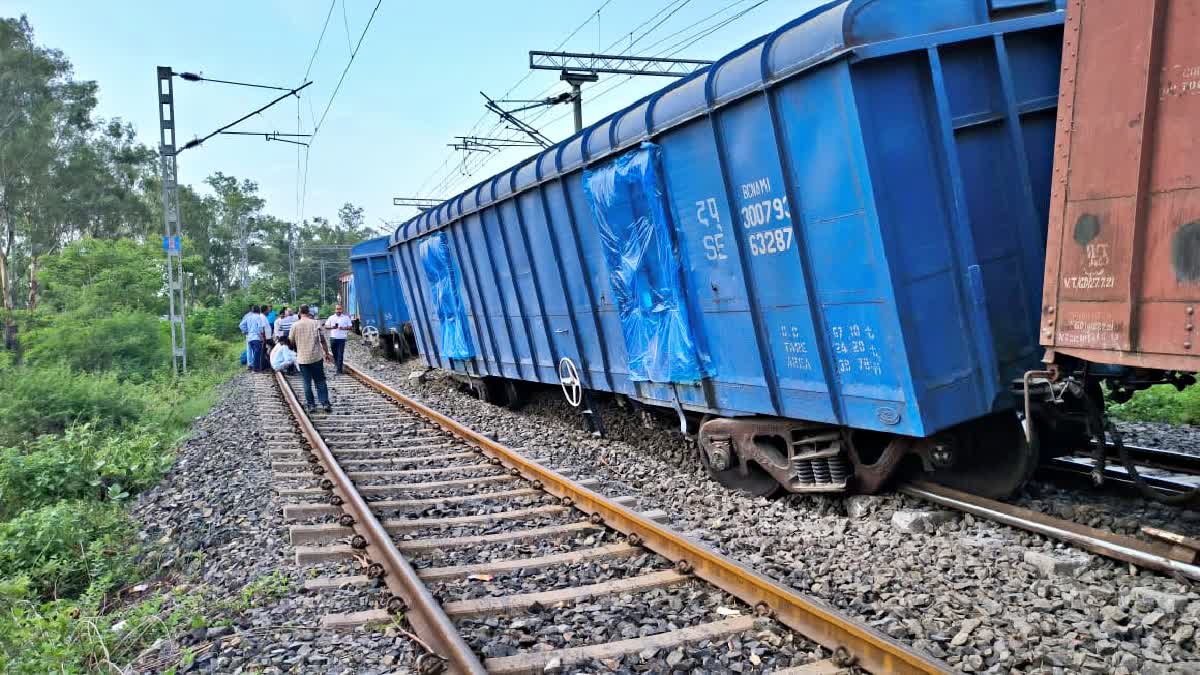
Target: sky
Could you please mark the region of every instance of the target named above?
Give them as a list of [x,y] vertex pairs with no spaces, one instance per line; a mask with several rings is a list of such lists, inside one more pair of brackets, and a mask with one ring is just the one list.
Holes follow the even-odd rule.
[[[311,133],[322,119],[308,149],[256,137],[218,136],[178,156],[180,180],[204,191],[203,179],[216,171],[257,182],[270,214],[288,220],[321,216],[333,219],[343,202],[364,206],[368,224],[378,228],[415,215],[413,208],[392,207],[392,196],[449,197],[532,154],[527,147],[467,157],[447,146],[458,135],[509,135],[484,108],[481,90],[494,98],[538,99],[568,90],[555,72],[528,70],[528,50],[612,52],[713,60],[802,14],[821,0],[442,0],[438,3],[385,0],[210,0],[204,3],[173,1],[0,0],[0,17],[28,15],[39,44],[62,50],[74,65],[75,78],[99,82],[98,116],[131,122],[142,142],[157,147],[158,119],[154,100],[156,65],[216,78],[295,88],[308,77],[314,84],[234,129],[257,132]],[[270,101],[284,92],[175,80],[178,140],[203,136]],[[665,78],[605,76],[600,82],[584,87],[584,124],[588,124],[669,83]],[[574,131],[569,104],[523,113],[547,136],[557,142]],[[352,64],[349,56],[370,22]]]

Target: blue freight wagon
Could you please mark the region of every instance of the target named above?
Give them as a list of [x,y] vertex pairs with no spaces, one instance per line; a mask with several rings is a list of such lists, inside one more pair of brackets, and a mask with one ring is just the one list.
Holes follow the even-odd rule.
[[352,248],[350,258],[358,307],[360,330],[366,336],[378,335],[379,341],[388,355],[394,358],[403,358],[413,352],[408,312],[388,250],[389,236],[382,236],[358,244]]
[[719,482],[754,492],[876,490],[899,466],[915,463],[944,482],[987,494],[1003,494],[1024,481],[1037,458],[1022,442],[1009,384],[1040,359],[1037,336],[1062,40],[1063,0],[840,0],[823,6],[402,225],[390,241],[405,296],[412,307],[417,344],[427,363],[479,381],[562,383],[573,405],[581,399],[577,389],[614,393],[642,404],[674,408],[684,426],[699,416],[700,458]]

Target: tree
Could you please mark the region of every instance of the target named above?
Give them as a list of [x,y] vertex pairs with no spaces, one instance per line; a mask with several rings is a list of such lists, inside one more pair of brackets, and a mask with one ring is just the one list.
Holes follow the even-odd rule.
[[3,310],[3,340],[6,348],[14,352],[18,349],[15,320],[14,267],[20,219],[27,218],[34,207],[37,188],[46,184],[53,157],[52,147],[56,122],[63,112],[64,82],[70,67],[60,52],[35,47],[31,27],[25,17],[0,20],[0,89],[0,304]]

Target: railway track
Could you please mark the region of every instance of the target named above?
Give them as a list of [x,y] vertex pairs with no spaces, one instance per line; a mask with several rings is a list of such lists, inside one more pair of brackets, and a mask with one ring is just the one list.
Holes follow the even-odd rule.
[[[1168,495],[1182,495],[1200,488],[1200,456],[1173,450],[1147,447],[1127,444],[1125,448],[1137,466],[1140,479],[1152,488]],[[1090,482],[1096,464],[1088,452],[1081,451],[1052,459],[1042,469],[1054,475],[1078,477]],[[1105,454],[1104,482],[1123,489],[1136,491],[1135,482],[1123,465],[1116,447],[1108,443]]]
[[[284,507],[298,561],[305,564],[344,563],[332,574],[310,579],[306,585],[313,592],[357,590],[374,593],[365,609],[326,615],[324,624],[333,627],[395,622],[401,615],[427,651],[417,666],[426,671],[517,673],[586,669],[590,663],[613,664],[628,655],[688,652],[695,645],[763,644],[744,665],[745,672],[830,673],[860,670],[878,673],[949,673],[949,667],[855,621],[819,601],[805,597],[655,522],[666,514],[636,513],[629,501],[603,496],[584,481],[571,480],[347,367],[352,376],[330,379],[335,412],[308,415],[301,404],[300,382],[275,375],[282,402],[305,443],[290,430],[278,434],[272,458],[281,496],[294,502]],[[640,620],[593,623],[592,610],[618,598],[645,610]]]

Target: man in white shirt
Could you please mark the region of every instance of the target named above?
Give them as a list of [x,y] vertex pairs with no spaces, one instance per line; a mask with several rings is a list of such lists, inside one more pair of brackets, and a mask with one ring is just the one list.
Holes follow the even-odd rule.
[[275,371],[287,374],[294,374],[297,370],[296,366],[297,360],[296,352],[291,349],[290,342],[287,338],[280,338],[271,352],[270,356],[271,366]]
[[335,313],[329,316],[324,324],[329,333],[329,340],[337,374],[343,374],[344,353],[348,330],[352,328],[352,321],[350,317],[343,313],[343,306],[339,304],[335,306]]

